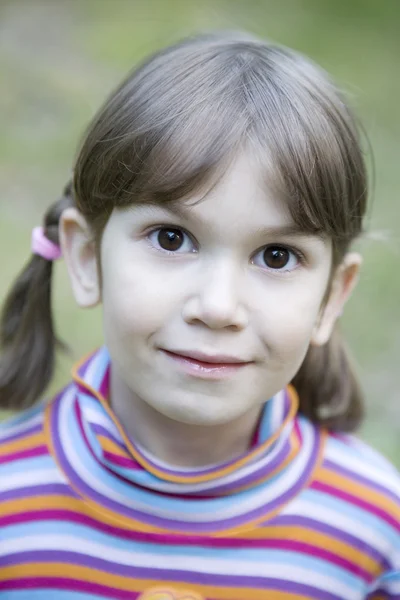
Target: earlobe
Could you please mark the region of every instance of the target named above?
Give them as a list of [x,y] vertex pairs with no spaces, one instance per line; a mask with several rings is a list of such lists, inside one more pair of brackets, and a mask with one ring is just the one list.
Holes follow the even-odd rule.
[[91,307],[97,305],[100,301],[100,286],[95,243],[89,227],[83,215],[75,208],[69,208],[64,211],[60,220],[60,242],[67,267],[75,300],[82,307]]
[[335,276],[331,285],[331,290],[327,301],[322,308],[317,323],[315,324],[311,339],[311,344],[317,346],[321,346],[327,343],[330,338],[337,320],[343,312],[345,305],[352,293],[358,281],[360,268],[362,263],[362,258],[360,254],[356,253],[348,253],[341,264],[337,269]]

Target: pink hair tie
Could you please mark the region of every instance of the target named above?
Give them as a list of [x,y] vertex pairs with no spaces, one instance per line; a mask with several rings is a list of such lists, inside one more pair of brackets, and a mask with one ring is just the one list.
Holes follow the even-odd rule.
[[33,254],[39,255],[47,260],[51,261],[59,259],[62,256],[60,247],[56,244],[49,240],[45,235],[43,227],[35,227],[32,232],[32,250]]

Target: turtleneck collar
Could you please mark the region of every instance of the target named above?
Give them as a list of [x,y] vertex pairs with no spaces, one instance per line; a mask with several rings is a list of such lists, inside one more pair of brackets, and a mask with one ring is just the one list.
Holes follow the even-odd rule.
[[129,519],[145,529],[173,530],[181,532],[216,533],[220,530],[240,527],[251,521],[274,512],[307,482],[320,454],[321,436],[308,422],[297,419],[298,399],[293,389],[289,388],[266,401],[253,445],[246,454],[226,463],[197,469],[173,467],[152,456],[130,439],[109,405],[108,396],[110,372],[110,358],[106,348],[102,348],[73,369],[73,381],[49,406],[46,419],[49,444],[54,457],[75,491],[89,500],[99,509],[111,511],[118,521]]

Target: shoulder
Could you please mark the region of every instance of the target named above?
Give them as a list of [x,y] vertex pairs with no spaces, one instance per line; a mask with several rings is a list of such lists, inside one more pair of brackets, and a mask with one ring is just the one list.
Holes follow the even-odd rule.
[[0,423],[0,505],[9,502],[13,499],[20,498],[23,490],[30,488],[33,492],[39,484],[47,480],[54,469],[54,462],[50,454],[44,428],[45,408],[42,404]]
[[386,459],[368,445],[354,436],[342,434],[328,434],[323,457],[312,486],[319,495],[322,503],[332,510],[331,514],[344,521],[350,529],[355,528],[368,543],[378,547],[387,562],[388,568],[400,568],[397,564],[400,551],[400,475],[396,468]]
[[[386,497],[391,499],[400,506],[400,475],[396,467],[378,452],[354,435],[332,433],[327,436],[323,465],[327,469],[348,481],[349,485],[360,486],[360,490],[374,492],[378,496]],[[368,495],[364,498],[368,500]]]
[[31,439],[35,436],[40,436],[43,430],[45,406],[41,404],[0,422],[0,453],[3,454],[10,448],[18,449],[21,445],[25,445],[27,439]]

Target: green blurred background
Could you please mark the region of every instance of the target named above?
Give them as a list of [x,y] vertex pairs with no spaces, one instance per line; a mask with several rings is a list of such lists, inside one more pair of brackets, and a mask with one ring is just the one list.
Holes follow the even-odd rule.
[[[46,206],[56,199],[69,174],[77,144],[87,122],[112,88],[135,63],[149,52],[182,36],[201,30],[228,28],[243,28],[299,50],[309,55],[332,73],[347,92],[370,138],[375,158],[375,184],[368,228],[372,235],[361,244],[365,260],[360,285],[343,318],[343,326],[356,359],[368,401],[368,418],[361,435],[400,466],[400,408],[397,379],[400,350],[399,204],[400,78],[400,0],[196,0],[0,0],[0,151],[1,155],[0,248],[1,261],[0,300],[4,298],[8,286],[29,255],[31,228],[40,223]],[[60,358],[52,391],[67,380],[72,361],[101,342],[101,316],[99,310],[81,311],[76,308],[70,291],[64,266],[61,262],[56,268],[54,303],[59,334],[71,345],[73,357]]]

